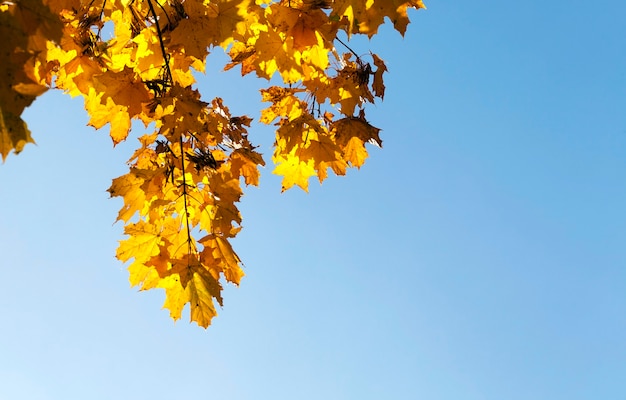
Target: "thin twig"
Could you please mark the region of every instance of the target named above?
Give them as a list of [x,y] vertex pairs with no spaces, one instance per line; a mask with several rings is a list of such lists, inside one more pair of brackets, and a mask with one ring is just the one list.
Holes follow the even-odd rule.
[[165,48],[161,30],[155,10],[152,3],[152,0],[147,0],[148,4],[153,17],[159,40],[161,50],[165,63],[166,70],[168,75],[167,80],[172,84],[172,76],[171,70],[169,64],[169,57],[167,53]]
[[335,38],[335,40],[336,40],[345,47],[353,54],[357,57],[358,60],[360,60],[360,56],[351,48],[345,43],[340,39],[339,38]]
[[181,168],[183,179],[182,186],[183,184],[183,197],[184,203],[185,221],[187,232],[188,251],[188,255],[192,255],[192,240],[190,230],[189,215],[187,203],[187,198],[188,194],[187,191],[187,187],[185,175],[185,168],[184,164],[185,160],[185,154],[183,148],[183,136],[181,133],[180,138],[181,164]]

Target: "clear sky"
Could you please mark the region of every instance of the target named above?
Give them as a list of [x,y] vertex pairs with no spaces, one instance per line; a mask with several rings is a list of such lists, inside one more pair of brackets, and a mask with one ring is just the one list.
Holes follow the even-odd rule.
[[[280,181],[265,168],[260,189],[250,187],[241,205],[245,228],[234,243],[248,273],[240,288],[227,287],[224,307],[208,331],[182,320],[175,324],[161,308],[163,293],[129,289],[125,267],[113,257],[123,227],[113,224],[122,201],[107,198],[111,179],[126,172],[125,162],[137,141],[113,148],[106,132],[89,129],[81,101],[50,92],[27,110],[26,117],[38,143],[0,166],[0,240],[2,275],[0,282],[0,400],[198,399],[259,400],[381,399],[466,400],[622,400],[626,398],[626,15],[624,1],[583,2],[578,0],[449,2],[431,0],[426,11],[416,12],[405,39],[387,29],[373,42],[357,41],[351,45],[362,55],[371,49],[388,63],[386,100],[369,109],[369,122],[383,129],[384,149],[374,149],[362,170],[328,179],[321,188],[314,180],[308,195],[296,188],[280,195]],[[255,80],[212,71],[200,85],[206,99],[222,95],[233,113],[258,117],[260,95]],[[268,151],[273,130],[259,126],[250,135]]]

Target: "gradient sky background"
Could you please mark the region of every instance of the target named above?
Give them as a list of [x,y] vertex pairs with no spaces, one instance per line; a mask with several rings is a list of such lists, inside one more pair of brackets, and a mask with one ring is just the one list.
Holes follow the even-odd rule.
[[[377,52],[388,64],[386,101],[368,109],[368,120],[383,129],[384,150],[373,149],[363,169],[328,179],[321,188],[314,180],[308,195],[297,189],[280,195],[280,180],[265,167],[260,189],[250,187],[241,205],[245,228],[234,243],[248,273],[240,288],[228,287],[222,312],[207,331],[182,320],[174,324],[162,306],[162,291],[138,292],[128,286],[126,268],[113,257],[123,227],[113,222],[122,200],[107,198],[111,179],[126,172],[125,163],[137,140],[113,149],[106,132],[89,128],[81,102],[51,91],[29,108],[25,116],[38,143],[0,166],[0,243],[2,271],[0,282],[0,400],[160,399],[299,400],[341,399],[508,400],[622,400],[626,398],[626,11],[624,1],[449,2],[430,0],[428,10],[410,14],[414,20],[404,40],[387,28],[377,40],[352,42],[357,53]],[[260,82],[213,71],[200,84],[206,100],[222,95],[234,115],[247,114],[258,119]],[[252,129],[250,137],[267,147],[273,141],[271,128]]]

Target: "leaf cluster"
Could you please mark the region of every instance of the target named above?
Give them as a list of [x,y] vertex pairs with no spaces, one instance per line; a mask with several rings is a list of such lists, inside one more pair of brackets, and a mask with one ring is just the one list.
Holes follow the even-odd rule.
[[272,157],[274,173],[282,176],[282,191],[297,186],[307,191],[310,176],[322,182],[330,172],[343,176],[349,167],[361,167],[368,156],[366,142],[380,147],[379,129],[367,122],[364,106],[384,97],[385,62],[374,53],[359,57],[342,39],[357,35],[374,36],[386,19],[403,35],[409,22],[407,9],[425,8],[420,0],[0,0],[0,35],[11,39],[0,44],[0,67],[5,78],[0,88],[0,153],[4,159],[11,151],[18,152],[32,139],[20,116],[24,108],[50,86],[83,98],[90,125],[98,129],[108,125],[114,145],[127,139],[133,119],[155,128],[153,133],[139,137],[140,145],[128,162],[129,172],[113,180],[109,192],[112,197],[121,197],[124,203],[118,215],[127,236],[117,250],[117,259],[129,263],[130,281],[142,289],[163,288],[166,294],[165,306],[175,320],[179,318],[185,305],[190,304],[191,320],[206,328],[222,303],[222,281],[238,284],[243,276],[241,261],[230,244],[241,228],[241,216],[236,206],[243,194],[242,185],[259,185],[259,168],[266,162],[247,136],[252,118],[232,115],[220,98],[204,101],[195,86],[194,71],[204,71],[211,52],[221,49],[230,57],[223,69],[239,68],[242,75],[253,74],[272,84],[260,92],[265,105],[259,121],[277,127]]

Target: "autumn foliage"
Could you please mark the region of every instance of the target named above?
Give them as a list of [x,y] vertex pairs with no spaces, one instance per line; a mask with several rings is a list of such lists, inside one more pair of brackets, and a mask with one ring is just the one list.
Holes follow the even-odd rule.
[[329,174],[344,175],[349,167],[360,167],[368,156],[366,143],[380,146],[379,130],[366,120],[364,105],[384,96],[383,74],[387,71],[383,60],[373,53],[359,56],[347,44],[352,35],[375,36],[381,24],[388,21],[403,35],[409,22],[407,10],[425,7],[420,0],[12,0],[0,0],[0,153],[4,160],[10,152],[18,153],[33,139],[21,116],[23,109],[49,88],[57,88],[73,96],[83,96],[90,125],[98,129],[108,124],[114,145],[128,138],[133,119],[155,128],[153,133],[139,137],[140,144],[128,163],[129,173],[114,179],[108,193],[124,200],[117,219],[123,222],[126,238],[120,242],[116,258],[129,263],[130,283],[143,289],[162,288],[166,293],[165,305],[174,319],[180,318],[184,306],[189,303],[191,320],[206,328],[222,303],[222,281],[238,284],[243,276],[241,262],[228,241],[241,230],[241,216],[236,206],[242,195],[242,184],[259,185],[259,167],[266,163],[247,135],[252,119],[246,116],[233,116],[220,98],[204,101],[195,86],[194,71],[204,71],[209,54],[222,48],[231,58],[223,69],[239,68],[242,75],[253,74],[268,81],[269,86],[261,91],[261,101],[267,103],[260,116],[260,123],[276,125],[276,138],[271,159],[276,166],[273,172],[282,177],[282,190],[297,186],[307,191],[309,177],[317,177],[321,183]]

